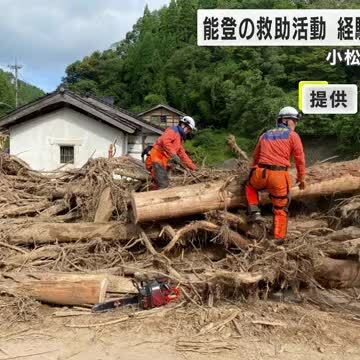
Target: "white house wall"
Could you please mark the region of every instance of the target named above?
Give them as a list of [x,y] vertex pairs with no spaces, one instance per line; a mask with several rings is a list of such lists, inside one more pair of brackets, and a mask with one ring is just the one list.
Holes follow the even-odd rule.
[[145,135],[128,135],[127,150],[129,155],[135,158],[140,159],[141,159],[141,154],[143,150],[143,141],[145,147],[149,145],[150,145],[154,144],[157,139],[160,135],[149,135],[143,134]]
[[125,139],[125,135],[122,131],[87,116],[69,108],[64,108],[14,126],[10,128],[10,153],[19,157],[28,163],[34,170],[48,171],[53,170],[61,166],[60,159],[60,145],[67,145],[74,146],[74,164],[66,166],[80,167],[87,161],[89,157],[107,157],[109,146],[116,138],[116,156],[122,155],[126,152],[127,146]]

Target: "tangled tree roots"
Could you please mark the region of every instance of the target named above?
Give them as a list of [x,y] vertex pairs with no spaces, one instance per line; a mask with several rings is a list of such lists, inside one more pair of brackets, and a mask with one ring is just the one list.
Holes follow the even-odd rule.
[[[145,223],[141,227],[132,223],[129,205],[130,193],[148,190],[149,176],[142,163],[126,156],[109,159],[91,159],[80,169],[53,172],[44,174],[32,170],[18,158],[2,154],[0,158],[0,267],[3,273],[47,274],[51,272],[64,272],[78,274],[103,272],[119,277],[143,279],[166,276],[181,287],[184,299],[201,306],[237,299],[249,300],[255,297],[267,298],[280,290],[291,289],[298,291],[311,289],[360,287],[359,265],[360,241],[359,215],[360,203],[359,195],[337,201],[328,214],[322,213],[313,214],[311,219],[306,217],[293,219],[289,227],[289,240],[282,246],[275,246],[269,238],[271,219],[263,226],[248,224],[244,215],[222,209],[175,221],[171,219],[154,223]],[[180,185],[223,180],[225,184],[217,195],[221,199],[229,182],[239,170],[216,170],[202,167],[194,175],[181,169],[174,172],[171,179],[172,185]],[[13,294],[14,287],[5,287],[9,278],[4,278],[2,290],[12,296],[0,298],[19,314],[19,318],[30,319],[35,312],[22,312],[22,303],[28,300],[27,294]],[[358,164],[351,163],[319,167],[325,177],[346,173],[353,176],[358,170]],[[242,158],[239,162],[240,176],[245,180],[248,162],[241,150],[235,147],[234,139],[229,139],[230,144]],[[314,183],[319,173],[309,170],[309,176]],[[108,289],[107,296],[115,296],[117,292]],[[33,309],[37,303],[33,303],[28,309]]]

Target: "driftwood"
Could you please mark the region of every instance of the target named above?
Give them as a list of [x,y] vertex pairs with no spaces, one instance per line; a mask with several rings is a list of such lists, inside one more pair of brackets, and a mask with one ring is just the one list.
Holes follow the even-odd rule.
[[[139,234],[137,226],[130,224],[125,225],[113,222],[111,223],[101,223],[97,224],[93,223],[36,223],[28,225],[26,228],[20,228],[17,226],[7,228],[8,236],[8,242],[11,244],[38,244],[72,242],[98,240],[107,241],[122,241],[129,240],[135,237],[139,237]],[[153,230],[149,229],[147,233],[150,238],[157,238],[161,230],[156,228]]]
[[10,266],[13,267],[17,267],[25,265],[27,263],[37,260],[51,259],[55,260],[59,255],[59,250],[58,246],[44,246],[31,251],[27,251],[24,253],[14,255],[7,257],[2,261],[2,265]]
[[56,201],[54,205],[53,205],[41,212],[40,217],[45,218],[51,217],[60,213],[68,209],[68,204],[63,200],[60,200]]
[[[143,280],[166,276],[181,287],[184,298],[198,305],[212,304],[217,300],[236,300],[256,295],[267,295],[281,286],[285,288],[301,284],[305,287],[319,283],[324,287],[338,287],[359,286],[359,264],[354,260],[359,253],[360,230],[356,226],[337,231],[330,229],[329,218],[347,216],[346,226],[358,224],[358,198],[342,201],[336,214],[321,214],[319,218],[296,217],[293,225],[289,226],[289,241],[279,248],[266,239],[270,220],[261,225],[248,225],[244,215],[230,212],[231,208],[244,208],[246,204],[243,192],[243,183],[248,171],[246,160],[239,161],[238,170],[214,170],[201,168],[192,175],[183,171],[176,171],[170,183],[184,185],[164,190],[146,192],[148,175],[142,164],[128,158],[91,160],[80,169],[44,175],[30,170],[22,163],[2,155],[0,199],[0,267],[5,271],[0,278],[0,289],[3,293],[28,295],[45,302],[71,305],[98,302],[107,294],[112,297],[136,291],[131,282],[133,278]],[[293,199],[312,199],[324,194],[358,192],[360,183],[360,161],[335,164],[325,164],[308,170],[308,188],[301,192],[295,185],[292,189]],[[129,200],[131,191],[144,191],[131,195],[135,220],[141,222],[141,227],[130,222]],[[261,198],[262,203],[269,202],[265,193]],[[77,271],[72,273],[53,273],[55,269],[63,272]],[[165,224],[157,220],[168,219]],[[198,213],[196,217],[184,217]],[[233,322],[231,317],[225,321]]]
[[27,215],[31,215],[39,213],[48,208],[52,205],[50,202],[46,201],[41,201],[43,202],[33,203],[35,204],[21,206],[13,205],[8,206],[7,208],[1,211],[0,216],[1,218],[12,217],[22,216]]
[[257,284],[259,281],[268,279],[273,277],[273,274],[253,273],[236,273],[229,271],[222,270],[224,271],[209,271],[204,274],[206,281],[215,285],[221,283],[226,285],[230,285],[235,288],[244,285]]
[[324,252],[325,253],[330,256],[337,256],[346,257],[350,255],[354,255],[358,256],[360,253],[360,238],[356,238],[358,239],[354,239],[338,242],[340,241],[334,241],[326,242],[326,244],[322,247]]
[[315,279],[323,286],[327,288],[343,288],[360,287],[360,264],[358,261],[338,259],[323,258],[316,270]]
[[351,226],[350,227],[344,228],[328,235],[327,235],[326,239],[333,241],[345,241],[347,240],[360,238],[360,227]]
[[252,227],[248,224],[246,219],[244,215],[234,214],[229,212],[216,210],[208,213],[206,215],[208,219],[219,224],[227,224],[232,228],[238,231],[240,231],[244,233],[248,232],[251,228]]
[[94,222],[97,223],[107,222],[110,220],[114,207],[111,196],[111,191],[110,187],[106,187],[102,192],[101,196],[100,197],[98,206],[96,211],[95,216]]
[[[181,238],[187,234],[200,231],[200,230],[209,232],[217,235],[221,233],[221,227],[208,221],[199,221],[188,224],[176,232],[174,237],[172,239],[163,250],[164,253],[171,251],[176,244]],[[228,229],[226,233],[222,233],[223,237],[227,240],[232,244],[241,249],[245,249],[248,247],[249,243],[245,238],[236,232]]]

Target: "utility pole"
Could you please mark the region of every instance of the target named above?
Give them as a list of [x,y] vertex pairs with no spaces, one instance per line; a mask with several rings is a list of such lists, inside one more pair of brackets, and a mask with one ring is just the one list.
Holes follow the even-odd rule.
[[18,106],[18,72],[22,67],[22,65],[18,65],[17,62],[16,58],[15,60],[15,65],[11,65],[7,66],[11,69],[14,70],[15,78],[15,108],[19,107]]

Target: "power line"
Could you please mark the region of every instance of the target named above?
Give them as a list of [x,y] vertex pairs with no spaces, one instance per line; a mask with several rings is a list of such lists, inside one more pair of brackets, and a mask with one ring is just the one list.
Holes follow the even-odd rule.
[[18,105],[18,74],[19,70],[24,66],[17,64],[17,60],[15,58],[15,64],[13,65],[8,65],[8,67],[12,70],[14,70],[15,78],[15,106],[17,109]]

